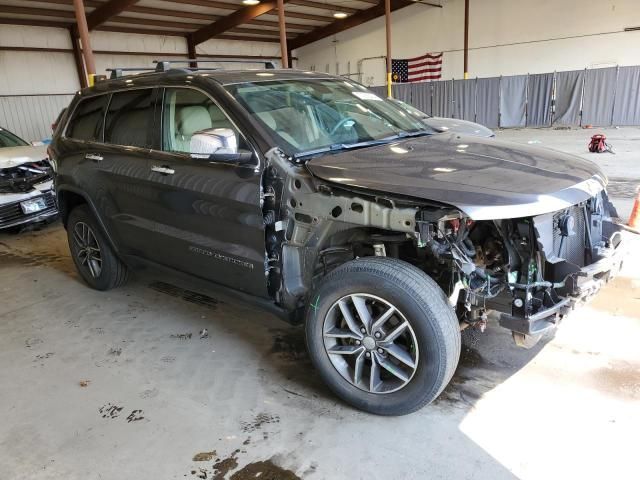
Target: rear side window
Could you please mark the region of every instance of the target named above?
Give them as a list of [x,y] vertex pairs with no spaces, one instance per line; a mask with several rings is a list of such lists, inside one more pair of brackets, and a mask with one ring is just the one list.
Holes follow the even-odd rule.
[[102,133],[103,121],[109,96],[107,94],[85,99],[80,101],[73,114],[67,127],[66,136],[74,139],[86,141],[102,141]]
[[105,136],[105,142],[118,145],[146,148],[151,148],[152,138],[151,126],[153,121],[152,89],[144,89],[113,93],[106,117]]

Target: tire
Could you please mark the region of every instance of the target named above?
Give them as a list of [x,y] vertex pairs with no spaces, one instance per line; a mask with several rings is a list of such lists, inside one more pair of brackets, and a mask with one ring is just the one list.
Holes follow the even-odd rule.
[[[105,291],[123,285],[128,277],[128,269],[116,255],[104,235],[94,216],[87,205],[79,205],[73,209],[69,215],[67,225],[67,237],[72,258],[78,272],[87,285],[97,290]],[[89,255],[87,252],[87,244],[91,249]]]
[[[328,274],[312,295],[306,314],[305,326],[307,346],[313,364],[324,381],[336,395],[356,408],[378,415],[402,415],[412,413],[436,399],[451,379],[460,357],[461,339],[458,320],[443,291],[427,274],[407,262],[385,257],[367,257],[348,262]],[[380,312],[394,312],[382,327],[367,328],[361,340],[357,340],[342,308],[347,308],[350,318],[362,330],[358,305],[362,307],[363,301],[372,320],[368,320],[370,327],[378,325],[374,320],[383,318]],[[385,343],[398,329],[403,331],[395,340],[404,354],[394,347],[393,354],[389,343]],[[373,362],[378,364],[380,383],[374,374]],[[381,339],[377,341],[373,336],[376,329]],[[399,370],[402,375],[389,374]],[[383,363],[393,369],[382,368]],[[376,343],[376,347],[372,347],[372,338]],[[358,349],[355,353],[343,354]]]

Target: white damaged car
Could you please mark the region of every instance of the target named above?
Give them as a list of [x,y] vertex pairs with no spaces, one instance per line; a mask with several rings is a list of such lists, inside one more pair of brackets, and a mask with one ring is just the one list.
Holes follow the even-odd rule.
[[19,227],[29,223],[41,222],[54,219],[58,214],[52,189],[52,172],[45,146],[35,146],[31,145],[6,129],[0,128],[0,230],[15,227]]

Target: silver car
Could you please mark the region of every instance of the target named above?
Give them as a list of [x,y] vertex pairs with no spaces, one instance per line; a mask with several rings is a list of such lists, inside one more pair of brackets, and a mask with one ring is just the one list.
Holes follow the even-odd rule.
[[392,102],[407,112],[421,120],[434,130],[441,133],[447,132],[468,135],[483,137],[494,137],[495,133],[490,129],[480,124],[464,120],[451,118],[435,117],[429,115],[403,101],[395,99],[388,99]]
[[52,173],[45,146],[37,146],[31,145],[6,129],[0,128],[0,230],[53,219],[58,214],[52,189]]

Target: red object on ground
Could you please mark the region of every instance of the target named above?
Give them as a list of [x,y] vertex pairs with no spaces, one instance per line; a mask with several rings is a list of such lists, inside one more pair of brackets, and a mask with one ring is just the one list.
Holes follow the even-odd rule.
[[596,134],[592,136],[588,146],[588,150],[593,153],[602,153],[608,150],[607,149],[606,136],[603,134]]

